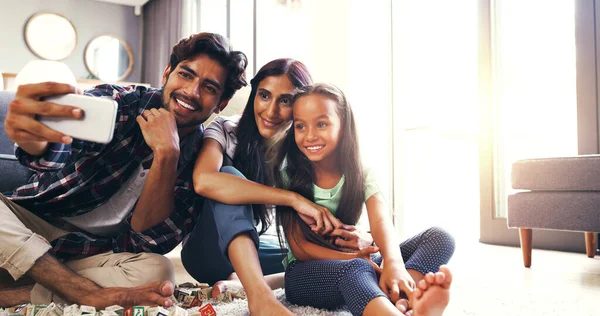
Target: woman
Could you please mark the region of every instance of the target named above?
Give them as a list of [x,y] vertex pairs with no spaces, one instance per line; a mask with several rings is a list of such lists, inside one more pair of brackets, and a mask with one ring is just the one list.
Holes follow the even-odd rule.
[[[204,134],[204,142],[194,168],[194,188],[198,194],[207,198],[203,206],[202,218],[184,245],[182,252],[182,262],[189,273],[197,280],[212,283],[230,278],[235,269],[245,287],[253,283],[239,271],[262,269],[265,274],[279,273],[266,278],[271,288],[283,287],[283,262],[285,251],[279,248],[276,236],[270,243],[262,241],[259,248],[260,264],[251,248],[260,244],[254,222],[260,222],[260,232],[264,233],[270,224],[270,217],[266,205],[281,205],[290,207],[298,212],[299,216],[317,232],[324,234],[331,233],[347,235],[347,247],[357,243],[356,233],[350,231],[352,226],[340,231],[341,223],[328,210],[293,192],[274,188],[269,163],[275,156],[281,136],[290,128],[292,117],[291,101],[296,90],[313,82],[307,69],[301,62],[290,59],[276,59],[263,66],[251,81],[251,94],[241,117],[217,117],[207,128]],[[214,294],[224,289],[215,285]],[[214,247],[215,239],[220,247]]]

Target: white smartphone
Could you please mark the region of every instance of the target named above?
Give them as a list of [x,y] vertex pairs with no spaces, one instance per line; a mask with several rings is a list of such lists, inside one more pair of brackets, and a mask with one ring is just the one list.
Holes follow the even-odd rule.
[[83,110],[83,117],[79,119],[64,117],[40,116],[39,121],[51,128],[74,138],[100,143],[108,143],[112,140],[114,131],[117,112],[117,102],[111,99],[102,97],[96,97],[74,94],[64,94],[66,95],[54,96],[45,98],[44,101],[51,102],[63,105],[75,106]]

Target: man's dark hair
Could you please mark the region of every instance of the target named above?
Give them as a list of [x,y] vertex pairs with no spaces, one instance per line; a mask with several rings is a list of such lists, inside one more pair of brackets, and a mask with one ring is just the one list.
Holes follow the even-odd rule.
[[242,87],[247,85],[245,74],[245,70],[248,63],[246,55],[240,51],[234,51],[228,39],[218,34],[205,32],[192,35],[189,37],[181,40],[173,47],[170,59],[170,70],[172,73],[180,62],[200,54],[205,54],[216,61],[227,70],[227,77],[221,99],[222,101],[231,99],[235,92]]

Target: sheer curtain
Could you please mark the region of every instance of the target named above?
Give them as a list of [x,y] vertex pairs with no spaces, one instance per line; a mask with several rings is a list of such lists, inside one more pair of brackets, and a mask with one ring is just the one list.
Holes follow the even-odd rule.
[[142,81],[149,84],[154,87],[160,87],[162,76],[164,69],[168,64],[170,53],[172,48],[183,36],[183,26],[182,21],[190,21],[184,19],[184,15],[185,5],[189,5],[190,0],[154,0],[144,6],[143,19],[143,40]]
[[455,1],[437,0],[427,1],[393,0],[392,5],[393,37],[393,80],[394,170],[397,223],[404,237],[409,237],[432,225],[441,226],[448,230],[459,240],[477,237],[479,230],[479,146],[478,61],[477,57],[478,39],[478,7],[476,1]]

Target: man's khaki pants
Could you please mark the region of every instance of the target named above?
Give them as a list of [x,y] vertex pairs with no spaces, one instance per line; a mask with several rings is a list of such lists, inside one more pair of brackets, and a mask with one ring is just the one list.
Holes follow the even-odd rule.
[[[59,238],[69,233],[69,232],[54,226],[13,202],[0,193],[0,267],[6,270],[16,281],[33,267],[37,259],[47,253],[51,248],[49,241]],[[132,287],[146,284],[152,282],[169,280],[174,283],[174,269],[172,263],[162,255],[150,253],[114,253],[112,251],[80,259],[64,262],[65,266],[82,276],[96,283],[102,287]],[[49,291],[40,284],[36,284],[31,293],[31,304],[47,304],[51,302],[67,303]]]

